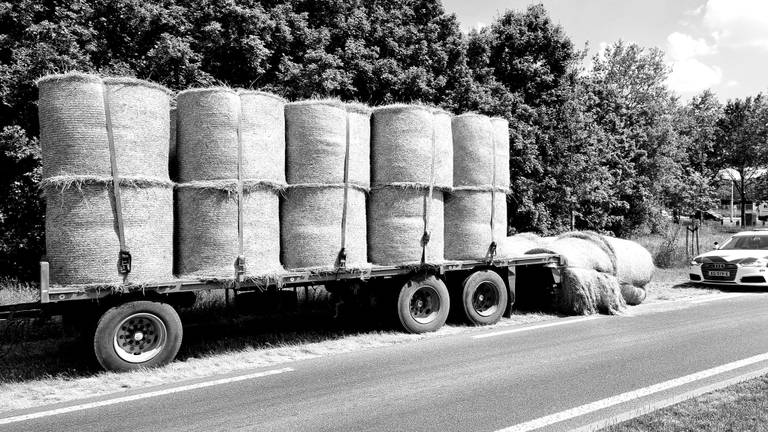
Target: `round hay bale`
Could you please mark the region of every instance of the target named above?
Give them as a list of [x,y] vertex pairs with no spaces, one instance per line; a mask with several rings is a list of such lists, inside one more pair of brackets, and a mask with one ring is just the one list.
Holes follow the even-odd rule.
[[497,155],[496,160],[496,185],[509,190],[510,184],[510,147],[509,122],[505,119],[497,117],[492,117],[491,121],[495,138]]
[[[466,113],[452,118],[453,145],[453,167],[454,171],[453,182],[455,187],[468,186],[492,186],[509,189],[509,142],[508,133],[505,139],[499,138],[497,133],[507,123],[502,119],[492,119],[486,116],[472,113]],[[494,165],[496,172],[494,179]]]
[[[43,185],[46,198],[46,248],[52,283],[65,285],[96,284],[112,286],[121,285],[124,280],[117,267],[120,248],[113,206],[111,179],[105,177],[97,181],[90,179],[84,182],[70,178],[62,181],[45,181]],[[171,182],[135,182],[125,177],[121,182],[121,191],[126,244],[132,256],[132,269],[124,282],[137,284],[167,281],[173,279],[173,192]]]
[[347,140],[347,118],[349,115],[349,162],[348,183],[366,187],[370,186],[370,114],[363,105],[346,105],[336,100],[308,100],[286,104],[285,108],[287,147],[287,180],[289,184],[344,184],[344,171]]
[[[235,262],[238,256],[238,212],[236,182],[198,182],[178,185],[176,191],[177,231],[177,272],[180,277],[215,278],[230,279],[235,277]],[[242,203],[243,218],[243,251],[246,261],[246,276],[252,277],[267,276],[280,272],[279,199],[277,192],[267,185],[256,184],[251,186],[245,184]]]
[[[342,220],[344,204],[344,185],[332,185],[310,186],[299,185],[295,187],[289,187],[281,204],[281,227],[282,261],[287,269],[331,270],[335,267],[342,244]],[[347,212],[347,228],[345,240],[345,249],[347,257],[346,268],[359,268],[367,265],[366,222],[366,192],[358,188],[350,187],[348,191]]]
[[627,304],[633,306],[641,304],[645,300],[646,296],[646,289],[641,287],[637,287],[626,283],[621,283],[621,293],[624,299]]
[[592,270],[614,275],[616,274],[615,255],[605,246],[605,242],[601,241],[596,241],[592,238],[570,236],[571,232],[566,235],[550,240],[543,241],[541,245],[527,252],[530,253],[553,253],[562,255],[566,258],[568,267],[573,267]]
[[[465,190],[455,190],[445,198],[445,258],[449,260],[462,260],[481,259],[489,257],[490,246],[492,241],[497,241],[497,256],[501,257],[504,250],[501,246],[506,239],[506,194],[499,192],[495,192],[495,204],[492,204],[492,191]],[[493,233],[491,226],[491,207],[495,207]]]
[[372,116],[371,139],[372,183],[377,186],[384,186],[392,184],[410,184],[427,187],[432,179],[433,135],[435,140],[434,177],[434,185],[441,188],[450,188],[453,184],[453,148],[450,115],[444,111],[420,105],[391,105],[375,109]]
[[170,179],[174,181],[178,179],[177,166],[176,144],[177,136],[177,111],[174,107],[170,111],[170,125],[169,148],[169,173]]
[[[285,133],[283,110],[284,100],[277,96],[257,91],[242,91],[238,93],[231,89],[218,87],[182,91],[177,98],[177,153],[179,180],[185,182],[232,179],[237,177],[238,167],[238,146],[242,144],[242,178],[284,183]],[[241,136],[238,143],[238,128]]]
[[242,107],[242,119],[240,124],[241,138],[243,145],[243,179],[252,179],[268,181],[282,184],[286,182],[285,166],[286,162],[286,141],[284,107],[286,102],[283,98],[270,93],[248,90],[238,90]]
[[[426,211],[428,196],[428,190],[416,188],[381,187],[371,191],[368,206],[368,246],[370,263],[380,265],[421,265],[422,249],[422,238],[424,230],[424,218]],[[444,262],[444,210],[443,193],[435,190],[432,197],[431,214],[429,224],[430,238],[425,251],[425,264],[439,264]]]
[[499,256],[505,258],[519,257],[540,246],[541,238],[535,234],[529,233],[522,233],[507,237],[499,243]]
[[655,268],[652,257],[649,251],[639,244],[635,242],[608,236],[603,236],[605,241],[610,244],[616,255],[617,271],[617,276],[620,282],[642,288],[650,282]]
[[165,180],[169,178],[168,172],[170,99],[168,90],[156,84],[131,78],[101,78],[97,76],[73,72],[61,75],[50,75],[38,80],[39,94],[38,106],[43,167],[43,177],[83,175],[98,176],[111,176],[111,168],[104,99],[104,90],[108,91],[111,119],[117,164],[121,175],[143,177],[150,179]]

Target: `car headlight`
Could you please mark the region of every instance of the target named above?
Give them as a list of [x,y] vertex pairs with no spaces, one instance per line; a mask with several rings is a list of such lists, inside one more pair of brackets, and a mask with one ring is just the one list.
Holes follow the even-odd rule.
[[758,258],[760,259],[755,259],[752,261],[741,262],[739,266],[746,267],[764,267],[768,266],[768,260],[767,260],[763,258]]
[[702,263],[702,259],[699,257],[697,257],[690,261],[690,266],[700,266]]

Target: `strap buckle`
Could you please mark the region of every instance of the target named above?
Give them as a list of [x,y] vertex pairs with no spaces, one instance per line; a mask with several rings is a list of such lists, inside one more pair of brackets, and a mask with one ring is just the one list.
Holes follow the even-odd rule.
[[431,237],[431,233],[430,232],[425,230],[423,233],[421,240],[421,245],[422,247],[426,247],[429,242]]
[[235,274],[237,282],[241,282],[246,272],[246,258],[241,255],[236,258],[234,266],[235,268]]
[[345,248],[341,248],[341,249],[337,257],[336,267],[342,269],[346,267],[347,255]]
[[122,250],[119,252],[118,267],[118,272],[121,274],[126,275],[131,272],[132,266],[132,258],[130,252],[126,250]]
[[494,241],[492,241],[489,247],[487,257],[489,262],[493,261],[497,253],[497,243]]

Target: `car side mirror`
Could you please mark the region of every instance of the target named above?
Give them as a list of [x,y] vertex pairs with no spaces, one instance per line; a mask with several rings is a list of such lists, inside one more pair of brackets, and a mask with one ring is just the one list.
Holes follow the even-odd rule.
[[714,242],[714,248],[715,250],[719,249],[719,244],[718,242]]

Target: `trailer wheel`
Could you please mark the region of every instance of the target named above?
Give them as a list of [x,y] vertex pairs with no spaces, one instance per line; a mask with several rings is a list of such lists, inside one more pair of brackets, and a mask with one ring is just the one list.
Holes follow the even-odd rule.
[[472,273],[462,282],[462,304],[465,317],[470,324],[477,325],[488,325],[493,324],[499,321],[503,314],[507,305],[508,298],[508,294],[506,286],[502,278],[495,272],[491,270],[481,270]]
[[180,319],[174,308],[167,304],[149,301],[131,301],[107,310],[98,321],[94,338],[94,350],[97,359],[104,369],[114,371],[126,371],[163,365],[173,360],[178,352],[181,344],[183,330]]
[[449,312],[450,303],[448,290],[443,282],[434,276],[422,275],[408,280],[401,288],[398,298],[397,307],[399,320],[405,330],[411,333],[422,333],[436,331],[444,324]]

